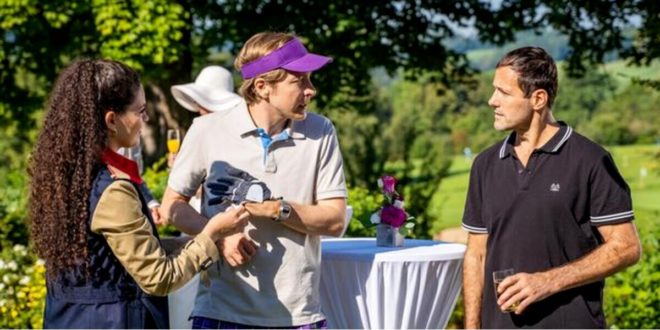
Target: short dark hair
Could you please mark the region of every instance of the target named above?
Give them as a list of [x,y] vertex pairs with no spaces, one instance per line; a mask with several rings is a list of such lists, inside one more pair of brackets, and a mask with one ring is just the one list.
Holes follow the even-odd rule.
[[542,89],[546,91],[548,95],[547,107],[551,108],[556,97],[558,90],[557,68],[554,60],[543,48],[537,47],[522,47],[509,52],[497,63],[496,68],[509,66],[519,75],[518,80],[518,84],[525,94],[525,97],[530,97],[533,91],[538,89]]

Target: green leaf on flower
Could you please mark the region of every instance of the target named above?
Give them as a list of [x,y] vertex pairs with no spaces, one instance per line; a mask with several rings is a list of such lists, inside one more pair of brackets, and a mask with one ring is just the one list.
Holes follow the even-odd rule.
[[374,226],[376,225],[372,223],[370,219],[372,213],[365,213],[363,214],[357,218],[364,227],[367,228]]

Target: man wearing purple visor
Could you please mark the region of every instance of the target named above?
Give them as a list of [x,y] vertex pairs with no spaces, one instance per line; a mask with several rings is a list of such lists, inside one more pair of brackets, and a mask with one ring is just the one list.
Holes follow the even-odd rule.
[[297,38],[293,38],[278,49],[262,57],[245,64],[240,69],[243,78],[247,80],[276,69],[283,69],[300,73],[316,71],[328,63],[332,61],[332,58],[314,54],[308,53],[301,41]]
[[230,109],[196,119],[187,134],[171,174],[163,204],[168,220],[183,231],[195,234],[214,212],[222,211],[228,205],[202,205],[202,215],[188,212],[185,202],[203,182],[207,186],[229,181],[227,175],[257,180],[265,184],[273,198],[246,198],[245,205],[251,219],[244,232],[229,236],[219,242],[225,260],[208,269],[210,286],[200,285],[192,315],[193,328],[291,328],[310,329],[327,328],[325,317],[321,312],[319,299],[320,265],[320,235],[339,236],[343,230],[347,196],[342,159],[334,127],[328,118],[306,111],[316,91],[311,81],[311,74],[333,60],[329,57],[308,53],[301,41],[291,34],[265,32],[255,35],[246,42],[236,59],[235,65],[244,79],[239,91],[246,101]]

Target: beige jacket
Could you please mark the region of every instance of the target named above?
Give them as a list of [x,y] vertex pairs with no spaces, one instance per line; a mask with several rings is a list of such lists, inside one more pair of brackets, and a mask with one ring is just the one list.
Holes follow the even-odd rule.
[[176,244],[179,248],[172,253],[168,253],[162,246],[174,244],[164,244],[153,234],[151,225],[142,211],[142,205],[136,189],[130,182],[123,180],[117,180],[104,190],[93,215],[91,223],[91,231],[103,236],[117,258],[143,291],[151,295],[164,296],[184,285],[197,273],[207,268],[221,257],[215,244],[209,236],[200,234],[181,247],[182,243]]

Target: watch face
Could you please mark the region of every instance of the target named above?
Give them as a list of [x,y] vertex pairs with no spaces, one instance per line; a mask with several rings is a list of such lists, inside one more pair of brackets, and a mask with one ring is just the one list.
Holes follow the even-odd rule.
[[291,206],[287,203],[283,201],[281,201],[280,208],[280,212],[278,220],[280,221],[288,219],[290,215],[291,211]]

